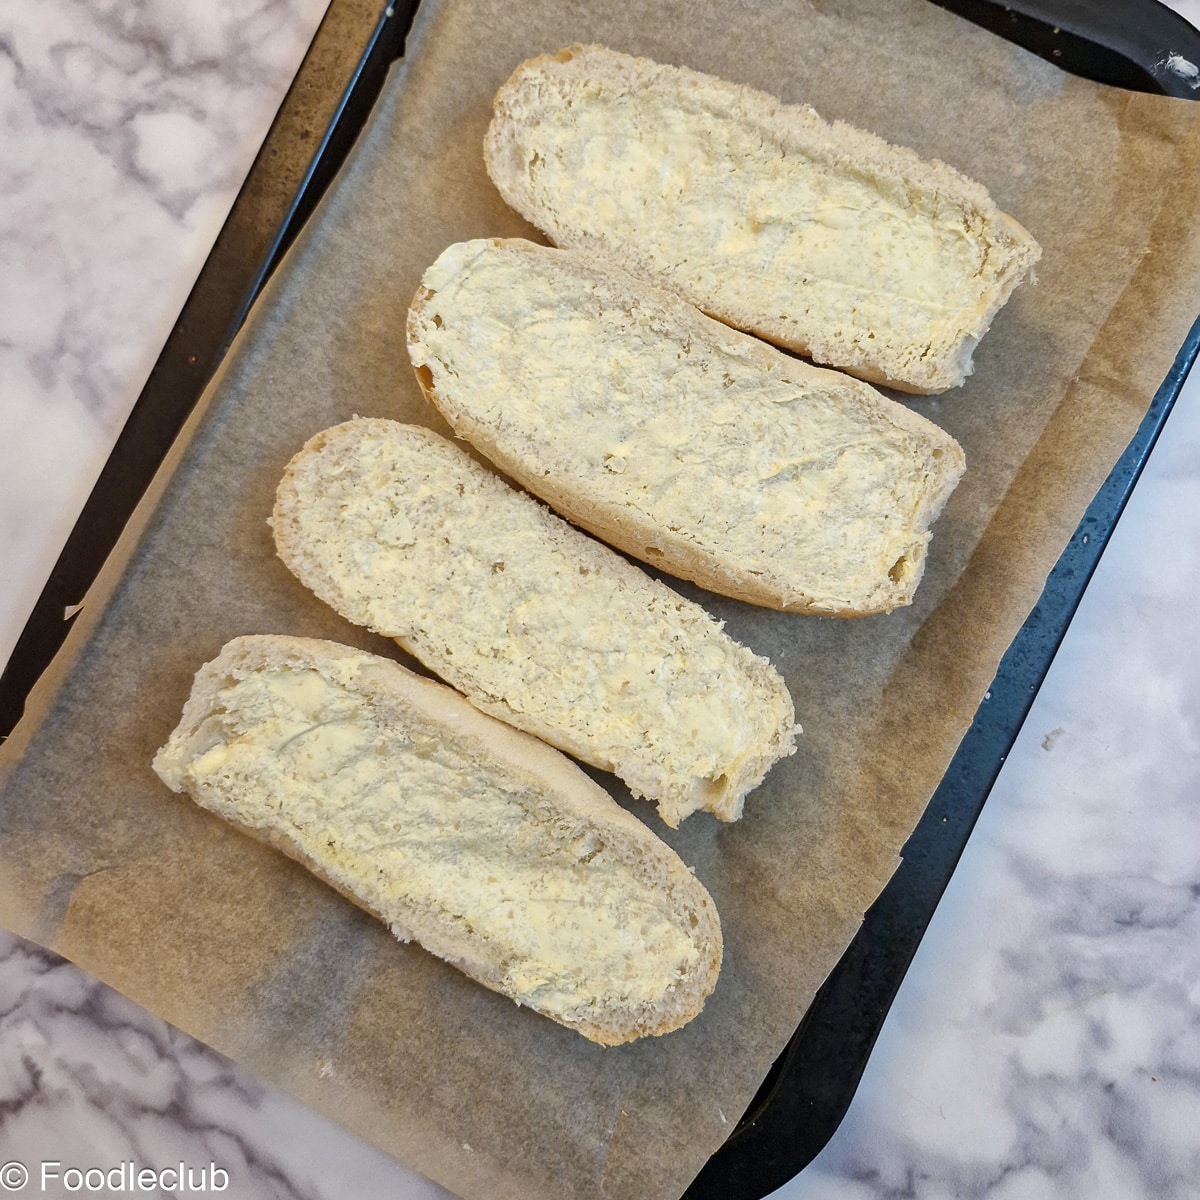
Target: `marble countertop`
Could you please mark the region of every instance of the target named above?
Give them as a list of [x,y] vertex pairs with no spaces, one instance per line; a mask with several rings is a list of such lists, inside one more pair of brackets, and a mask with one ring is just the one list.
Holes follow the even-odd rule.
[[[1110,544],[895,1002],[845,1121],[819,1158],[775,1195],[780,1200],[977,1197],[999,1200],[1200,1197],[1200,616],[1200,372],[1192,372]],[[325,8],[328,0],[140,0],[123,6],[52,0],[0,8],[0,121],[5,164],[0,179],[0,406],[0,664],[5,661],[186,296]],[[0,931],[0,1164],[23,1163],[36,1173],[23,1192],[69,1196],[66,1168],[176,1165],[228,1172],[228,1196],[423,1200],[448,1194],[256,1080],[48,952]],[[1200,25],[1200,0],[1177,0],[1173,7]],[[0,1165],[0,1189],[20,1182],[15,1167]],[[38,1164],[58,1164],[41,1190]]]

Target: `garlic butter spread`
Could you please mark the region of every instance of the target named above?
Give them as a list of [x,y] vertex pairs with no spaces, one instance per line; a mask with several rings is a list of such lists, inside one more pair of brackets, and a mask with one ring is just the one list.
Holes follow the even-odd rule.
[[181,776],[202,804],[260,832],[288,839],[335,883],[347,883],[368,908],[385,918],[395,912],[441,913],[488,947],[488,959],[502,964],[515,998],[552,1014],[568,1016],[598,1000],[655,1001],[697,960],[698,951],[673,918],[669,900],[611,856],[598,830],[585,830],[571,838],[531,814],[531,782],[490,761],[482,766],[467,748],[417,714],[403,724],[377,716],[370,699],[344,685],[358,663],[353,657],[325,671],[280,667],[233,680],[219,694],[179,765]]
[[451,422],[483,427],[502,450],[528,464],[534,477],[551,468],[571,473],[600,507],[631,509],[704,553],[783,583],[828,610],[854,606],[885,588],[919,560],[925,544],[928,488],[915,435],[885,414],[885,403],[863,403],[861,384],[778,357],[779,367],[748,361],[750,339],[711,321],[682,334],[677,317],[652,296],[552,252],[527,253],[480,241],[451,246],[425,275],[433,318],[422,323],[422,342],[412,347],[414,362],[426,363]]
[[932,189],[920,192],[898,179],[874,178],[820,146],[785,145],[771,132],[734,111],[734,92],[695,80],[675,93],[651,89],[629,91],[604,79],[566,87],[562,98],[543,90],[522,125],[530,196],[570,238],[599,238],[618,255],[625,244],[684,290],[705,294],[719,311],[755,311],[825,327],[875,331],[897,345],[928,346],[966,327],[985,313],[998,272],[990,263],[982,218]]
[[685,813],[721,800],[706,793],[710,784],[718,790],[773,736],[791,736],[791,704],[780,680],[772,696],[763,697],[766,664],[727,636],[706,612],[638,571],[432,433],[378,421],[370,434],[353,431],[353,467],[337,443],[329,443],[330,462],[315,454],[292,473],[288,514],[319,558],[325,592],[344,615],[402,643],[478,705],[599,766],[614,770],[640,794],[657,795],[666,780],[678,777],[697,781]]

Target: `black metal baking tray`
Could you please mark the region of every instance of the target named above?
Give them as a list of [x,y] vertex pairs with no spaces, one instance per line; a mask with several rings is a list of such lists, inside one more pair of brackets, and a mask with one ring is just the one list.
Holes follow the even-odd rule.
[[[1129,446],[1094,500],[1051,576],[1041,598],[1001,663],[995,681],[919,825],[903,850],[903,860],[734,1131],[689,1187],[686,1200],[757,1200],[784,1184],[810,1162],[834,1133],[849,1105],[890,1005],[1113,529],[1200,347],[1199,320]],[[404,44],[419,0],[334,0],[200,275],[0,679],[0,739],[7,736],[20,718],[28,694],[66,638],[64,613],[85,594],[271,272],[345,159]],[[1172,56],[1200,63],[1200,32],[1156,0],[1027,0],[1007,6],[984,0],[932,0],[1078,75],[1135,90],[1200,99],[1193,80],[1171,67]]]
[[834,1134],[852,1099],[883,1021],[992,787],[1015,740],[1120,515],[1200,349],[1200,323],[1198,319],[1128,447],[1093,500],[1050,576],[1039,600],[1003,658],[984,701],[923,816],[902,851],[902,863],[864,919],[859,932],[827,980],[733,1134],[708,1163],[686,1193],[686,1200],[758,1200],[784,1184],[812,1160]]
[[1184,17],[1155,0],[1023,0],[1009,5],[988,0],[932,0],[938,4],[1076,74],[1111,86],[1187,99],[1199,98],[1200,81],[1193,72],[1200,49],[1200,34]]
[[[1200,322],[1198,318],[1129,445],[1094,498],[1051,574],[1037,603],[1002,660],[983,703],[916,829],[902,850],[902,863],[865,917],[863,925],[820,991],[733,1133],[689,1187],[684,1200],[759,1200],[798,1174],[830,1140],[849,1107],[885,1017],[1102,554],[1200,348]],[[933,0],[1076,74],[1102,83],[1181,98],[1200,99],[1200,93],[1187,76],[1167,67],[1172,54],[1200,64],[1200,31],[1154,0],[1080,3],[1076,0],[1028,0],[1018,5],[999,5],[986,0]]]

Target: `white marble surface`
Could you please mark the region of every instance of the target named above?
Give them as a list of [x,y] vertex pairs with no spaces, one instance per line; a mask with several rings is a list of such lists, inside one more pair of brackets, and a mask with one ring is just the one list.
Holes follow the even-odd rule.
[[[1005,768],[892,1010],[845,1123],[819,1159],[776,1194],[777,1200],[986,1197],[990,1200],[1179,1200],[1200,1196],[1200,622],[1200,374],[1189,381]],[[0,0],[0,248],[0,663],[6,656],[185,296],[309,38],[326,0],[141,0],[137,3]],[[35,1173],[23,1194],[72,1195],[67,1168],[222,1168],[229,1196],[430,1200],[447,1194],[253,1079],[58,959],[18,939],[0,933],[0,1163],[25,1162]],[[1175,0],[1183,14],[1200,24],[1200,0]],[[60,1173],[41,1188],[39,1163]]]
[[0,413],[0,664],[6,661],[212,245],[330,0],[5,0],[0,10]]
[[774,1200],[864,1200],[876,1197],[1101,1200],[1181,1200],[1200,1196],[1200,614],[1200,372],[1193,371],[1109,544],[891,1010],[847,1118],[824,1152]]

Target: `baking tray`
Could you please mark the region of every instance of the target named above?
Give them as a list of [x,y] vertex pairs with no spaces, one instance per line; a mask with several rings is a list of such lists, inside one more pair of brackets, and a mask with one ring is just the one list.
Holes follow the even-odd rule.
[[[903,862],[865,918],[862,927],[819,993],[735,1130],[687,1190],[688,1200],[758,1200],[796,1175],[829,1140],[849,1106],[878,1033],[913,955],[1122,510],[1200,347],[1198,321],[1125,452],[1096,496],[1011,648],[955,757],[903,852]],[[63,615],[84,595],[266,281],[348,153],[411,27],[417,0],[380,6],[379,0],[333,1],[213,249],[0,679],[0,738],[14,728],[32,686],[64,642],[69,626]],[[1178,57],[1200,63],[1200,32],[1155,0],[1081,4],[1074,0],[1029,0],[1017,6],[980,0],[935,0],[941,5],[1080,75],[1117,86],[1200,100],[1194,81],[1177,69]]]

